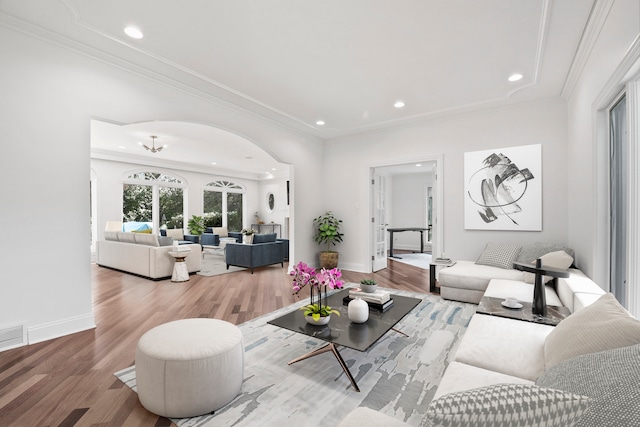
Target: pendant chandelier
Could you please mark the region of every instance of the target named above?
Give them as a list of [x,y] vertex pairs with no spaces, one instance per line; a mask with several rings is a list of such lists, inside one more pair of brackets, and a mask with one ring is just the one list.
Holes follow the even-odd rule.
[[152,147],[150,147],[146,145],[143,144],[143,147],[147,150],[153,152],[151,153],[156,153],[161,151],[164,147],[165,146],[161,146],[157,148],[155,146],[155,141],[157,137],[158,136],[152,135],[151,134],[152,143]]

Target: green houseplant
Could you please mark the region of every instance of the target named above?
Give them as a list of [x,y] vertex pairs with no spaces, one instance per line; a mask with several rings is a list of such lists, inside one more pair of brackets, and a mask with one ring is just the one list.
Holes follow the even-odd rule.
[[338,219],[331,211],[327,211],[313,220],[316,228],[314,239],[319,245],[326,245],[326,250],[321,251],[320,256],[320,264],[322,268],[336,268],[338,263],[338,252],[333,250],[332,247],[343,241],[343,235],[340,231],[342,220]]
[[200,235],[205,231],[204,218],[200,216],[193,215],[191,219],[189,219],[188,224],[188,229],[190,234],[199,236]]
[[377,283],[375,280],[371,279],[362,279],[360,283],[360,287],[364,292],[371,293],[375,292],[377,288]]

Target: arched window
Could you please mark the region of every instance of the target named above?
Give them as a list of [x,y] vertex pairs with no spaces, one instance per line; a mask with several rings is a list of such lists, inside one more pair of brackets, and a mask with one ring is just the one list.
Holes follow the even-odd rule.
[[125,231],[144,229],[148,227],[155,231],[161,228],[184,228],[184,223],[185,189],[187,185],[183,179],[162,173],[146,171],[130,173],[123,179],[123,219]]
[[216,180],[205,185],[203,193],[203,201],[205,225],[209,227],[227,227],[229,231],[240,231],[243,227],[244,197],[245,187],[239,184],[230,181],[222,180]]

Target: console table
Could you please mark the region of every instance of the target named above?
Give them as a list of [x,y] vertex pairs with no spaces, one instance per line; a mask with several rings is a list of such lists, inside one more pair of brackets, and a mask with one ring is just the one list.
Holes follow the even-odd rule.
[[404,231],[420,232],[420,253],[424,253],[424,231],[430,230],[428,228],[416,227],[410,227],[406,228],[388,228],[387,230],[390,234],[389,257],[393,258],[397,258],[401,259],[401,256],[394,256],[393,251],[393,236],[395,232],[406,232]]
[[267,224],[252,224],[251,227],[252,229],[256,230],[258,234],[265,234],[276,233],[277,237],[281,237],[281,224],[271,223]]

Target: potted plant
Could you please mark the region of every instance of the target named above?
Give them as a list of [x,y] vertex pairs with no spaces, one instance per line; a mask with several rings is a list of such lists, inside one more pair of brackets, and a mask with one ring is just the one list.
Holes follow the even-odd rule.
[[189,219],[188,224],[188,229],[190,234],[198,236],[202,234],[205,230],[204,219],[202,216],[199,216],[193,215],[191,219]]
[[362,291],[368,293],[372,293],[376,291],[377,287],[377,283],[375,280],[371,279],[362,279],[360,283],[360,287]]
[[245,228],[241,230],[241,232],[243,236],[243,243],[252,243],[253,237],[253,236],[256,232],[257,231],[251,228]]
[[289,274],[293,277],[292,287],[296,296],[301,289],[308,285],[310,288],[310,304],[301,307],[300,310],[304,310],[305,319],[307,323],[315,325],[323,325],[328,323],[332,314],[341,315],[338,311],[323,303],[322,291],[324,290],[324,298],[326,301],[326,288],[335,289],[341,289],[344,283],[340,278],[342,274],[340,270],[336,268],[329,270],[323,268],[318,272],[313,268],[300,261]]
[[322,245],[326,244],[326,250],[320,252],[320,264],[322,268],[332,269],[337,267],[338,261],[338,252],[330,249],[331,247],[342,241],[343,235],[340,231],[342,220],[336,218],[334,214],[330,211],[328,211],[313,220],[316,227],[316,232],[313,239],[319,244]]

